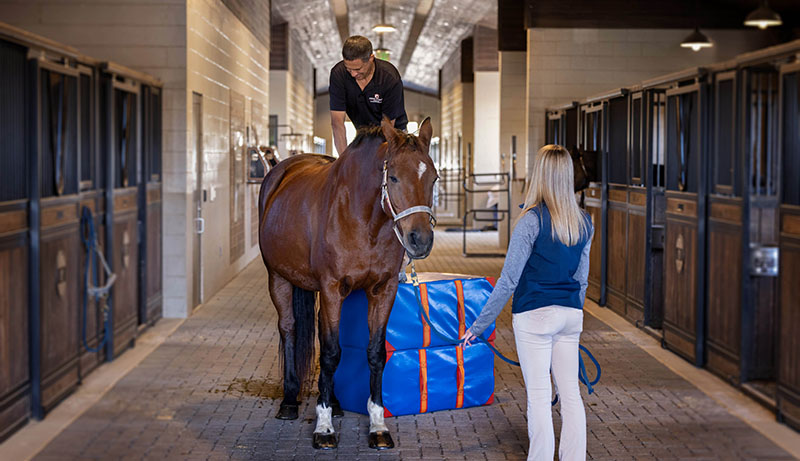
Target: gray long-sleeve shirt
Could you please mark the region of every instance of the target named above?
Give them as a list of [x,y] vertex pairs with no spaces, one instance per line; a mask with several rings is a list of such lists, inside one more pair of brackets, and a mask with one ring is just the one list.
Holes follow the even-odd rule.
[[[483,333],[486,328],[495,320],[517,287],[524,268],[531,254],[534,243],[539,234],[539,216],[533,212],[527,212],[519,220],[512,234],[501,275],[480,314],[469,330],[477,336]],[[583,249],[578,267],[572,278],[580,283],[580,298],[583,303],[588,283],[589,261],[589,255],[593,234],[593,230]]]

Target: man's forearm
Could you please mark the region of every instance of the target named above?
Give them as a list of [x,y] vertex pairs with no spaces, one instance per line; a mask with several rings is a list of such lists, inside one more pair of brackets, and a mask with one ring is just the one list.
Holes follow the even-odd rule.
[[344,126],[342,123],[341,125],[333,124],[332,129],[333,139],[336,150],[339,154],[343,153],[347,145],[346,142],[346,131]]

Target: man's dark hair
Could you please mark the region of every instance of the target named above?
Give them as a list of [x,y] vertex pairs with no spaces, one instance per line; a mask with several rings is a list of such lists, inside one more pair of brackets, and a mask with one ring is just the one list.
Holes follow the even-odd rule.
[[342,53],[344,60],[350,61],[358,59],[366,62],[372,54],[373,50],[371,42],[364,36],[355,35],[348,38],[344,43]]

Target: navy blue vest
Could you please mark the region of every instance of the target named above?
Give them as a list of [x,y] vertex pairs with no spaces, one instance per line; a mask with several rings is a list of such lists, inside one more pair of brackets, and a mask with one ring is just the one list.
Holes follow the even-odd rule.
[[[528,212],[539,214],[539,232],[533,246],[531,254],[524,268],[513,297],[512,312],[519,313],[551,305],[556,305],[582,309],[582,301],[580,297],[580,283],[573,278],[578,268],[582,253],[590,233],[585,236],[574,246],[565,245],[553,237],[551,227],[551,217],[547,206],[543,203]],[[588,222],[588,217],[584,215]]]

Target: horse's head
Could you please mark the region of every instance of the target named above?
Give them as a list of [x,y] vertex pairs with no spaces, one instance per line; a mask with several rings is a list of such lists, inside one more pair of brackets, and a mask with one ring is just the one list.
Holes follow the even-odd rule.
[[431,120],[427,117],[420,127],[418,137],[395,129],[390,121],[384,117],[381,127],[387,142],[384,167],[385,194],[382,194],[382,205],[385,211],[392,216],[399,231],[398,239],[412,258],[424,258],[430,253],[433,243],[433,218],[431,209],[433,198],[433,188],[438,175],[428,151],[432,134]]
[[573,146],[573,148],[569,150],[573,165],[574,179],[574,191],[578,192],[588,187],[590,180],[585,165],[581,151],[579,150],[577,146]]

